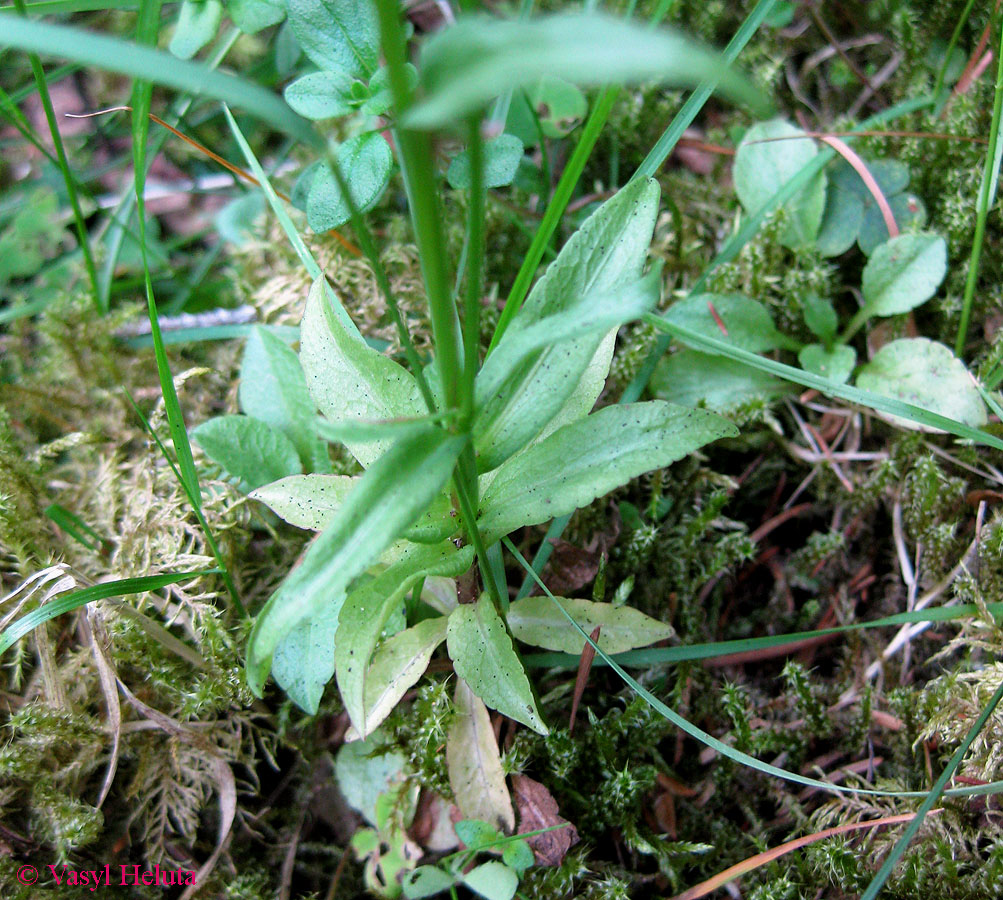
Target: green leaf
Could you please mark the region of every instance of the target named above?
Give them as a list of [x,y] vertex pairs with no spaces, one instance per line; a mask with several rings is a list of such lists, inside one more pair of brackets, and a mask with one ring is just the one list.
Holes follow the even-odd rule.
[[343,116],[353,111],[354,107],[350,92],[353,81],[352,77],[343,71],[318,71],[302,76],[287,86],[284,92],[285,101],[298,113],[309,119],[320,120]]
[[[987,423],[987,412],[974,381],[962,362],[945,345],[923,338],[907,338],[890,342],[881,348],[857,376],[857,387],[922,407],[968,425],[979,427]],[[939,429],[892,415],[892,420],[903,427],[936,433]]]
[[292,629],[276,647],[272,664],[272,673],[277,683],[300,708],[312,715],[317,713],[324,688],[335,674],[335,636],[338,625],[338,604],[332,604]]
[[510,333],[524,330],[546,318],[571,310],[587,295],[598,297],[622,291],[639,279],[657,214],[659,189],[651,179],[635,179],[593,213],[565,245],[559,255],[535,285],[493,354],[488,357],[477,379],[474,433],[479,472],[490,471],[527,444],[562,410],[600,348],[604,350],[602,380],[588,384],[595,394],[578,396],[582,416],[590,410],[602,388],[612,354],[612,337],[593,334],[545,347],[528,356],[499,383],[496,375],[505,367],[491,359],[501,353]]
[[286,3],[282,0],[227,0],[227,12],[239,29],[246,34],[253,34],[265,28],[280,22],[286,17]]
[[518,888],[519,880],[515,872],[503,863],[496,860],[492,860],[479,865],[462,876],[463,884],[475,893],[487,900],[512,900]]
[[260,697],[275,648],[291,629],[329,604],[343,602],[348,587],[354,578],[363,573],[440,493],[450,475],[465,440],[430,426],[429,433],[400,440],[364,474],[345,500],[335,520],[313,542],[300,564],[293,569],[256,618],[249,642],[246,665],[249,685]]
[[528,90],[528,99],[539,121],[541,130],[545,137],[557,139],[564,137],[576,127],[588,112],[588,103],[583,93],[576,86],[558,78],[544,77]]
[[406,114],[405,125],[415,128],[436,128],[475,111],[499,94],[533,84],[548,75],[582,86],[621,82],[656,82],[672,85],[694,85],[703,79],[720,78],[722,92],[764,111],[764,99],[743,79],[731,72],[722,77],[720,56],[699,46],[696,41],[668,29],[657,30],[602,14],[573,13],[506,21],[479,15],[469,16],[431,37],[422,48],[419,68],[424,88],[424,100]]
[[[334,313],[325,295],[325,283],[322,277],[314,285],[309,295],[301,327],[300,359],[310,393],[318,409],[335,424],[355,420],[374,420],[415,417],[426,412],[416,381],[407,370],[352,336]],[[387,448],[390,442],[367,442],[345,444],[363,466],[370,466]]]
[[[925,224],[927,216],[925,206],[917,195],[910,193],[900,193],[888,198],[889,205],[900,232],[916,232]],[[889,239],[889,232],[882,215],[875,202],[866,206],[858,237],[858,244],[863,253],[870,256],[878,246]]]
[[246,492],[291,474],[301,473],[302,466],[294,444],[281,432],[260,420],[242,415],[228,415],[208,420],[194,429],[191,434],[211,460],[223,468],[226,473],[238,480],[239,490]]
[[[369,96],[364,100],[359,108],[363,114],[374,116],[387,114],[393,105],[393,95],[389,80],[389,74],[386,67],[381,67],[373,76],[369,83]],[[419,82],[417,70],[411,63],[405,63],[404,68],[407,83],[410,89],[414,89]]]
[[365,696],[365,717],[368,728],[374,727],[386,718],[405,694],[423,676],[433,652],[446,639],[447,619],[444,615],[424,620],[386,639],[377,647],[366,675]]
[[841,384],[848,382],[856,363],[856,352],[853,347],[842,345],[836,345],[828,350],[824,345],[816,343],[805,346],[800,352],[798,358],[801,365],[805,370],[830,379],[835,382]]
[[454,823],[454,831],[457,837],[467,849],[471,849],[491,846],[502,840],[504,836],[498,829],[489,823],[474,819],[466,819]]
[[[338,147],[336,155],[339,167],[351,189],[352,198],[360,211],[365,211],[379,199],[389,179],[393,165],[393,157],[389,145],[379,133],[371,132],[350,138]],[[306,208],[308,223],[315,232],[322,233],[345,224],[351,217],[349,206],[330,167],[324,162],[318,169],[311,182]]]
[[803,312],[805,323],[812,332],[824,342],[830,342],[834,339],[838,326],[838,317],[831,301],[827,298],[821,298],[815,295],[811,295],[805,300]]
[[300,46],[311,60],[322,70],[341,71],[368,80],[377,69],[379,58],[379,31],[375,5],[371,0],[287,0],[289,20]]
[[864,201],[857,192],[834,183],[834,179],[830,179],[826,194],[826,199],[822,218],[816,239],[816,247],[823,256],[832,257],[840,255],[849,250],[857,239],[864,217]]
[[[674,303],[663,316],[666,320],[722,340],[753,352],[761,352],[785,346],[786,338],[778,332],[768,309],[760,302],[739,294],[694,294]],[[714,315],[714,311],[723,324],[725,332]]]
[[446,759],[450,785],[458,807],[464,816],[490,823],[505,832],[514,831],[515,818],[496,739],[485,704],[462,679],[458,678],[454,699],[455,715],[447,736]]
[[660,360],[651,377],[651,389],[655,396],[686,407],[702,405],[719,413],[731,413],[751,405],[760,405],[790,392],[790,385],[771,374],[756,370],[727,358],[698,351],[686,349],[675,353]]
[[223,6],[220,0],[183,0],[179,11],[178,20],[169,47],[170,53],[182,59],[190,59],[204,46],[215,37],[222,18]]
[[305,469],[321,472],[330,471],[330,461],[325,444],[314,431],[315,405],[307,389],[304,375],[297,355],[281,338],[259,326],[254,326],[246,342],[240,373],[239,402],[244,413],[267,424],[283,433],[294,444]]
[[[605,651],[612,654],[624,652],[669,638],[675,633],[673,628],[630,607],[579,599],[557,598],[558,602],[590,633],[596,626],[601,626],[598,644]],[[546,649],[580,655],[585,645],[578,632],[569,626],[566,619],[550,599],[544,596],[531,596],[511,603],[506,619],[513,635],[517,640]]]
[[[298,527],[321,532],[332,522],[353,486],[359,481],[359,477],[322,474],[290,476],[258,488],[250,493],[251,498],[264,503],[285,521]],[[419,517],[415,524],[404,531],[404,538],[421,543],[436,543],[450,537],[458,528],[448,496],[440,493]]]
[[520,876],[535,863],[535,858],[532,850],[526,840],[516,840],[505,844],[502,854],[502,861]]
[[411,545],[400,559],[375,578],[351,591],[341,609],[335,649],[335,671],[343,702],[353,724],[360,735],[365,738],[379,723],[368,719],[365,701],[370,659],[385,625],[408,591],[419,581],[430,576],[455,577],[468,570],[473,562],[473,546],[458,550],[449,540],[437,545]]
[[947,267],[947,248],[943,237],[930,233],[900,235],[877,247],[864,269],[862,279],[863,307],[869,315],[889,316],[907,312],[917,307],[933,296],[946,275]]
[[[523,157],[523,142],[517,137],[510,134],[504,134],[485,142],[483,146],[484,160],[484,188],[502,187],[512,183],[519,165]],[[458,190],[470,190],[471,182],[469,151],[465,150],[453,158],[447,172],[447,179],[451,187]]]
[[549,732],[538,711],[529,682],[509,635],[489,596],[485,592],[475,604],[461,604],[450,614],[447,632],[447,648],[457,674],[484,703],[503,714],[545,735]]
[[[819,151],[811,138],[796,139],[803,131],[779,118],[771,121],[754,125],[746,133],[736,153],[732,174],[736,192],[742,205],[749,214],[754,214],[771,199],[778,190],[816,157]],[[826,175],[821,171],[808,185],[785,204],[786,222],[780,241],[784,246],[797,250],[814,246],[820,229],[826,196]]]
[[650,402],[610,406],[558,430],[501,467],[484,494],[478,524],[488,544],[522,525],[537,524],[571,512],[651,469],[664,467],[711,441],[739,434],[730,422],[710,412],[680,407],[659,400]]
[[374,735],[371,739],[348,742],[342,745],[335,759],[335,773],[340,790],[348,804],[372,824],[378,826],[377,804],[380,797],[402,780],[405,760],[401,754],[386,752],[386,739]]
[[410,900],[420,900],[447,891],[457,883],[457,877],[432,865],[427,865],[419,867],[404,875],[402,882],[404,896]]

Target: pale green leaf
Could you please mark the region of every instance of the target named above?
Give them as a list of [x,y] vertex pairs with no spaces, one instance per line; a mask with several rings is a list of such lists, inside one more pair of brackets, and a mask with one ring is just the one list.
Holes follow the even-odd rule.
[[723,75],[720,57],[686,36],[667,29],[655,29],[604,14],[571,12],[532,19],[502,20],[480,15],[468,16],[430,38],[422,49],[419,68],[425,90],[423,100],[407,114],[405,121],[410,128],[437,128],[475,111],[499,94],[534,84],[542,77],[553,76],[581,86],[621,82],[654,82],[683,86],[713,78],[723,93],[763,110],[766,105],[758,93],[732,71]]
[[[523,144],[519,138],[510,134],[504,134],[485,142],[483,146],[484,188],[496,188],[511,184],[523,155]],[[458,190],[470,190],[471,182],[469,151],[465,150],[454,157],[447,171],[447,179],[451,187]]]
[[[415,417],[427,412],[414,377],[402,367],[350,334],[334,313],[325,295],[325,282],[320,278],[311,289],[302,323],[300,358],[309,391],[318,409],[334,423],[356,420],[374,420]],[[390,441],[347,443],[348,448],[363,466],[369,466],[386,450]]]
[[[556,598],[558,603],[589,633],[597,626],[602,626],[597,644],[608,653],[620,653],[669,638],[674,634],[673,628],[630,607],[570,598]],[[522,642],[550,650],[580,655],[585,643],[576,630],[568,626],[567,620],[555,606],[554,602],[546,596],[531,596],[511,603],[506,619],[514,637]]]
[[273,657],[272,672],[276,682],[299,707],[310,714],[316,714],[324,688],[334,675],[335,669],[334,651],[336,630],[338,626],[339,604],[333,603],[321,610],[314,616],[293,628],[277,646]]
[[934,294],[946,275],[947,267],[947,247],[943,237],[929,233],[899,235],[876,248],[864,269],[862,277],[863,306],[870,315],[889,316],[910,311],[928,300]]
[[430,426],[429,434],[401,439],[364,474],[344,501],[335,520],[316,538],[298,566],[294,568],[258,614],[249,641],[246,666],[249,686],[260,697],[275,647],[293,627],[344,595],[351,581],[363,572],[411,525],[441,491],[449,478],[465,440]]
[[495,859],[481,864],[462,876],[463,884],[475,893],[486,900],[512,900],[518,888],[519,880],[515,872],[503,863]]
[[737,294],[694,294],[674,303],[663,316],[666,320],[754,352],[761,352],[785,346],[786,338],[778,332],[768,309],[759,301]]
[[457,805],[464,816],[490,823],[507,833],[515,829],[515,818],[496,739],[485,704],[462,679],[458,677],[454,699],[455,715],[447,736],[446,759],[449,780]]
[[214,38],[222,20],[223,6],[220,0],[183,0],[179,11],[178,20],[169,47],[171,53],[181,59],[190,59],[204,46]]
[[400,558],[376,577],[351,591],[341,609],[335,649],[335,671],[343,702],[353,724],[360,735],[365,738],[379,722],[368,720],[365,700],[371,656],[390,616],[400,604],[405,594],[420,580],[428,576],[456,577],[469,569],[473,561],[473,548],[469,546],[459,551],[449,540],[437,545],[411,545]]
[[[746,133],[736,153],[732,174],[738,199],[751,216],[767,203],[780,188],[814,159],[819,151],[811,138],[796,139],[805,132],[784,121],[778,119],[752,126]],[[787,221],[779,240],[783,245],[796,250],[814,246],[822,219],[826,195],[826,175],[821,171],[807,186],[783,206]]]
[[505,864],[521,875],[528,869],[535,863],[535,858],[532,850],[526,840],[517,840],[505,844],[503,849],[502,860]]
[[537,116],[543,136],[551,138],[563,138],[578,125],[588,112],[588,101],[580,89],[571,83],[558,78],[544,77],[527,91],[529,102]]
[[[979,427],[987,423],[986,408],[973,379],[963,364],[947,346],[924,338],[908,338],[889,342],[859,372],[856,382],[859,388],[921,407],[968,425]],[[903,427],[936,433],[939,429],[892,415],[892,420]]]
[[300,363],[294,351],[275,334],[256,325],[251,331],[246,343],[240,373],[239,400],[241,408],[245,414],[265,422],[286,435],[295,445],[304,468],[322,473],[330,470],[330,462],[325,445],[314,431],[315,405],[308,391]]
[[240,490],[247,491],[303,470],[295,445],[280,431],[257,419],[242,415],[228,415],[207,420],[190,433],[209,458],[224,469],[226,473],[237,479]]
[[823,256],[830,257],[841,255],[850,249],[857,239],[864,216],[864,200],[857,192],[841,186],[831,179],[827,188],[824,210],[816,239],[816,247]]
[[[377,131],[351,137],[337,148],[336,157],[341,172],[350,187],[351,196],[359,211],[365,211],[379,199],[389,179],[393,165],[393,155],[387,142]],[[306,206],[308,225],[318,234],[345,224],[351,217],[350,207],[331,169],[325,161],[317,170],[310,185]]]
[[800,352],[798,358],[801,365],[805,370],[830,379],[840,385],[848,382],[856,363],[856,352],[853,347],[842,345],[836,345],[828,350],[824,345],[816,343],[805,346]]
[[386,739],[374,735],[368,740],[353,741],[342,745],[335,759],[335,774],[340,790],[348,804],[365,818],[371,825],[377,825],[377,800],[403,779],[405,760],[399,753],[386,752]]
[[827,298],[821,298],[815,295],[811,295],[805,300],[803,312],[805,323],[812,333],[826,342],[831,342],[835,336],[838,328],[838,317],[832,302]]
[[[496,354],[506,354],[505,343],[516,340],[519,333],[549,317],[570,311],[586,296],[613,296],[639,280],[657,213],[659,190],[651,179],[636,179],[603,204],[566,243],[559,255],[535,285],[493,353],[487,358],[476,383],[475,446],[481,473],[496,467],[535,437],[555,417],[575,391],[607,335],[595,332],[534,351],[513,368],[491,361]],[[597,380],[589,382],[596,396],[579,396],[577,403],[590,410],[602,386]]]
[[286,17],[286,3],[282,0],[227,0],[227,12],[239,29],[246,34],[253,34],[267,27],[281,22]]
[[739,434],[730,422],[710,412],[680,407],[659,400],[650,402],[610,406],[558,430],[501,467],[482,498],[479,525],[488,543],[521,526],[540,523],[569,513],[649,470],[664,467],[711,441]]
[[432,865],[423,865],[403,875],[402,883],[404,896],[410,900],[421,900],[447,891],[457,883],[457,877]]
[[351,88],[354,82],[351,76],[342,71],[318,71],[302,76],[287,86],[284,92],[285,101],[299,114],[315,121],[347,115],[353,110]]
[[[888,203],[900,232],[917,232],[926,222],[927,214],[925,206],[917,195],[910,193],[900,193],[888,198]],[[870,256],[878,246],[889,239],[890,235],[883,216],[876,203],[865,205],[865,211],[858,238],[858,244],[863,253]]]
[[457,675],[490,707],[542,734],[547,734],[548,730],[539,714],[529,682],[506,628],[489,596],[485,592],[475,604],[461,604],[450,614],[447,632],[447,647]]
[[306,54],[319,68],[332,71],[343,71],[368,80],[376,70],[379,62],[379,31],[375,4],[369,0],[287,0],[288,16],[296,38]]
[[447,619],[444,615],[427,619],[388,638],[377,647],[366,675],[365,694],[365,720],[369,728],[375,727],[385,719],[405,694],[423,676],[433,652],[446,639]]
[[722,356],[686,349],[664,357],[657,365],[650,382],[652,392],[658,397],[686,407],[702,405],[711,410],[721,413],[731,413],[751,405],[761,405],[790,392],[792,386],[772,375],[752,368]]
[[479,848],[493,845],[503,839],[504,835],[494,826],[486,822],[475,819],[466,819],[457,822],[453,825],[456,836],[468,849]]
[[[332,522],[349,492],[360,478],[353,476],[311,474],[290,476],[263,486],[250,493],[251,498],[264,503],[286,522],[301,528],[320,532]],[[407,539],[422,543],[435,543],[449,537],[458,529],[447,494],[439,494],[414,524],[403,532]]]

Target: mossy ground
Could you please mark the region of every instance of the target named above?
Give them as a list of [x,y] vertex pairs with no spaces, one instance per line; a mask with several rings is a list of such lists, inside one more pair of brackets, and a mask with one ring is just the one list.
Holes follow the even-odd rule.
[[[1,697],[6,715],[0,758],[0,883],[4,897],[37,897],[14,878],[25,859],[88,869],[128,862],[196,869],[214,848],[228,768],[238,797],[232,832],[203,895],[245,899],[329,895],[335,871],[337,898],[363,897],[361,868],[346,849],[356,819],[332,789],[331,760],[347,725],[334,690],[327,691],[318,715],[306,717],[275,691],[256,702],[244,683],[241,660],[247,631],[218,580],[201,577],[147,596],[138,608],[195,651],[184,661],[114,602],[54,620],[5,656]],[[909,433],[821,398],[792,398],[739,410],[743,434],[625,487],[575,515],[565,538],[578,548],[607,546],[608,556],[580,588],[583,596],[623,600],[674,625],[680,644],[701,643],[867,621],[900,611],[930,591],[936,604],[1003,601],[1003,522],[997,512],[1001,486],[993,455],[935,435]],[[94,315],[75,262],[12,284],[22,295],[52,294],[44,313],[5,326],[0,380],[0,539],[3,592],[55,564],[78,584],[212,566],[212,558],[179,483],[125,398],[131,393],[162,437],[167,433],[151,351],[127,347],[114,335],[141,307],[122,303],[107,318]],[[839,824],[915,810],[917,799],[830,797],[741,768],[681,734],[603,668],[592,672],[573,736],[567,729],[574,675],[564,670],[533,671],[551,736],[502,728],[505,764],[545,784],[583,839],[558,867],[530,869],[520,891],[531,898],[668,896],[783,840]],[[652,666],[635,674],[646,687],[701,728],[737,748],[792,771],[831,775],[889,790],[927,790],[999,681],[1003,633],[988,614],[965,624],[931,627],[885,658],[894,629],[856,631],[782,656]],[[855,145],[863,157],[901,159],[950,253],[949,277],[937,298],[899,326],[954,344],[985,148],[964,141],[869,136]],[[1003,832],[996,798],[951,799],[924,827],[885,889],[888,897],[995,898],[1003,885]],[[840,40],[878,34],[852,57],[873,79],[893,55],[900,60],[860,116],[933,88],[932,41],[947,39],[965,3],[883,0],[821,9]],[[801,110],[813,125],[840,128],[863,87],[838,53],[807,65],[830,42],[799,6],[792,25],[764,28],[742,55],[746,68],[789,115]],[[708,155],[700,172],[675,158],[660,173],[664,204],[652,252],[665,262],[666,298],[686,289],[710,262],[737,213],[725,156]],[[803,304],[810,293],[830,297],[847,316],[857,307],[847,287],[859,284],[860,254],[833,261],[780,247],[776,220],[708,282],[712,290],[745,292],[770,304],[780,325],[803,339]],[[304,538],[241,497],[196,451],[207,517],[247,607],[257,609],[301,552]],[[895,829],[834,837],[745,875],[742,896],[764,900],[858,896],[898,833]],[[261,322],[296,324],[309,283],[278,229],[262,220],[255,240],[225,255],[212,306],[254,305]],[[599,195],[631,172],[677,110],[679,93],[626,91],[582,179],[583,191]],[[420,786],[448,794],[441,743],[450,719],[449,671],[434,670],[385,729]],[[188,424],[235,408],[240,345],[224,342],[171,348],[170,359]],[[422,350],[429,345],[417,261],[395,184],[372,215],[392,280]],[[532,196],[518,189],[488,207],[488,330],[526,247]],[[985,372],[1003,356],[1000,209],[992,209],[971,333],[972,370]],[[362,330],[398,348],[370,270],[326,237],[310,243]],[[963,136],[987,134],[993,86],[987,74],[952,103],[943,119],[922,111],[895,121],[895,129]],[[752,3],[686,2],[673,5],[673,21],[714,44],[728,40]],[[654,335],[638,325],[623,330],[604,403],[615,399],[640,367]],[[1003,778],[998,713],[974,745],[960,772],[969,783]],[[713,101],[700,120],[703,141],[728,147],[750,119]],[[52,502],[74,512],[105,540],[85,547],[45,516]],[[805,429],[858,454],[836,466],[805,444]],[[449,242],[459,253],[465,200],[448,196]],[[962,30],[961,47],[973,47],[988,19],[984,9]],[[541,529],[513,536],[526,553],[536,549]],[[96,803],[113,758],[118,768],[100,810]],[[72,243],[63,235],[44,249],[51,260]],[[164,896],[151,888],[130,890],[137,897]]]

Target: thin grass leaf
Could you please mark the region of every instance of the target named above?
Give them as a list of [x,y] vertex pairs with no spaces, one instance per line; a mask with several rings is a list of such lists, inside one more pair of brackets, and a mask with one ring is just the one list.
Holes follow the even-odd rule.
[[132,42],[68,26],[25,20],[1,12],[0,45],[72,60],[82,65],[115,72],[194,94],[219,100],[240,108],[301,142],[317,148],[324,146],[322,139],[308,122],[295,114],[281,98],[251,82],[233,75],[212,71],[202,64],[178,59],[168,53]]
[[157,590],[163,587],[211,574],[219,574],[219,569],[202,570],[138,577],[102,583],[65,595],[42,606],[16,621],[0,634],[0,655],[17,641],[43,623],[94,601]]

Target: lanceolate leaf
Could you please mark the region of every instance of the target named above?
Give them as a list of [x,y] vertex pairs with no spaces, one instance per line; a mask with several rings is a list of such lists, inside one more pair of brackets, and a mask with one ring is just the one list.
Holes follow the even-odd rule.
[[394,445],[362,478],[345,500],[337,517],[316,539],[302,560],[268,601],[256,620],[250,637],[246,663],[249,684],[256,694],[261,694],[275,648],[291,629],[329,604],[342,603],[349,584],[380,556],[439,494],[450,475],[465,440],[430,426],[428,434],[406,438]]
[[[580,599],[556,598],[557,602],[587,631],[591,632],[596,626],[602,626],[597,644],[607,653],[618,653],[644,646],[672,636],[674,632],[671,626],[649,617],[634,608]],[[506,619],[515,638],[526,643],[552,650],[579,655],[586,643],[556,607],[551,599],[545,596],[532,596],[512,603]]]
[[289,21],[300,45],[309,58],[321,69],[332,71],[343,71],[367,79],[377,70],[379,58],[379,34],[375,6],[371,0],[287,0]]
[[408,127],[431,128],[442,126],[478,109],[500,93],[534,84],[541,77],[552,76],[580,85],[596,85],[614,82],[656,81],[676,85],[692,85],[713,77],[724,93],[763,110],[766,105],[757,92],[735,73],[721,74],[721,57],[699,46],[696,41],[668,29],[655,30],[602,14],[567,13],[531,19],[506,21],[473,15],[431,37],[423,48],[419,68],[425,91],[424,100],[405,117]]
[[[360,419],[369,420],[415,417],[427,413],[414,377],[403,368],[350,334],[334,313],[326,299],[323,279],[319,279],[311,289],[301,327],[301,343],[300,358],[309,391],[320,412],[335,423]],[[348,448],[364,467],[372,464],[389,446],[389,441],[348,443]]]
[[314,431],[315,406],[309,394],[299,360],[294,352],[286,343],[269,331],[257,326],[252,329],[246,344],[240,374],[239,400],[242,410],[248,415],[265,422],[286,435],[295,446],[305,468],[319,472],[330,471],[330,462],[326,448]]
[[[569,241],[534,288],[480,374],[476,386],[475,446],[479,471],[490,471],[527,444],[558,414],[579,383],[604,339],[600,332],[561,342],[531,353],[513,368],[491,361],[496,353],[507,359],[506,343],[518,340],[518,333],[548,318],[569,311],[587,295],[600,297],[622,291],[639,279],[654,225],[659,195],[657,184],[649,179],[636,179],[598,209]],[[590,409],[603,385],[594,381],[595,396],[577,398],[586,413]]]
[[865,308],[870,315],[890,316],[910,311],[933,296],[946,274],[947,268],[947,243],[938,235],[924,233],[900,235],[879,246],[874,252],[863,271],[862,288]]
[[711,441],[739,433],[730,422],[708,411],[684,408],[660,401],[609,406],[579,421],[563,427],[502,466],[482,497],[479,525],[488,543],[523,525],[536,524],[571,512],[645,472],[665,466]]
[[[298,527],[320,532],[332,522],[348,494],[359,480],[358,476],[324,475],[293,475],[261,487],[250,493],[251,498],[264,503],[284,520]],[[452,513],[448,495],[439,494],[414,524],[404,531],[404,538],[421,543],[435,543],[446,539],[457,530],[458,525]]]
[[529,682],[509,635],[489,596],[485,592],[475,604],[461,604],[450,614],[447,635],[447,647],[456,672],[487,705],[543,734],[547,734],[548,730],[538,712]]
[[486,822],[505,832],[512,832],[515,827],[515,819],[497,744],[489,715],[483,702],[463,680],[458,678],[455,696],[455,717],[448,734],[446,749],[446,758],[450,782],[457,804],[465,817]]
[[399,605],[404,595],[419,580],[427,576],[457,576],[469,569],[473,561],[473,547],[457,550],[449,540],[437,545],[412,545],[399,560],[374,579],[353,590],[348,596],[341,610],[335,650],[335,664],[339,690],[352,723],[361,736],[366,737],[379,722],[368,722],[365,705],[366,687],[370,658],[389,617]]
[[237,479],[241,490],[248,491],[270,482],[302,471],[301,463],[294,444],[281,432],[261,420],[243,415],[229,415],[208,420],[193,430],[192,435],[211,460],[219,465],[231,476]]
[[444,615],[424,620],[382,642],[375,652],[366,676],[365,693],[365,717],[367,728],[371,730],[385,719],[404,695],[422,676],[436,647],[446,638],[447,619]]

